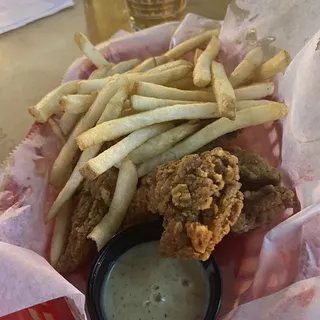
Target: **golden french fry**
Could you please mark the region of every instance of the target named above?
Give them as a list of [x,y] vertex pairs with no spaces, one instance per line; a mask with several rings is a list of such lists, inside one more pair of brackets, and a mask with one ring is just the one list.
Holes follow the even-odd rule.
[[242,100],[240,101],[236,101],[236,110],[238,111],[249,108],[257,106],[264,105],[271,103],[273,103],[273,101],[269,100]]
[[60,185],[59,180],[65,180],[67,175],[67,171],[78,148],[76,141],[76,137],[83,132],[94,126],[101,115],[105,107],[120,87],[126,87],[130,85],[129,81],[124,77],[116,77],[106,85],[100,92],[95,100],[92,105],[87,112],[78,123],[72,132],[67,141],[61,150],[59,154],[54,163],[51,173],[50,179],[50,183],[55,186]]
[[148,97],[137,95],[133,95],[130,97],[131,107],[134,109],[138,111],[146,111],[156,109],[156,108],[170,106],[180,104],[198,104],[202,102],[200,101],[196,102],[196,101],[173,100],[169,99],[163,99]]
[[89,180],[93,180],[116,164],[120,162],[133,150],[142,144],[149,139],[167,130],[171,127],[171,123],[162,123],[160,124],[155,124],[133,132],[119,142],[109,148],[94,158],[89,160],[85,165],[80,168],[80,172],[85,178]]
[[193,77],[192,73],[193,72],[189,73],[184,77],[181,79],[173,81],[166,85],[166,86],[182,90],[198,90],[198,88],[194,85],[193,81]]
[[215,101],[214,95],[212,92],[208,92],[197,90],[183,90],[172,88],[167,87],[152,83],[139,81],[136,86],[136,94],[143,96],[163,99],[178,100],[184,100],[203,101],[208,102]]
[[159,154],[168,150],[172,147],[177,143],[196,131],[200,128],[200,123],[196,121],[190,121],[179,126],[173,128],[150,139],[131,152],[127,157],[135,164],[139,164]]
[[110,69],[110,67],[109,66],[106,66],[99,68],[93,71],[90,75],[88,79],[91,80],[98,79],[102,79],[106,77]]
[[204,51],[198,48],[195,50],[194,59],[194,64],[195,66],[199,57],[203,52]]
[[108,212],[96,227],[92,231],[87,238],[93,240],[96,244],[99,252],[103,247],[117,232],[120,227],[123,220],[126,214],[128,208],[134,196],[137,186],[138,180],[136,168],[134,164],[129,160],[124,160],[120,167],[119,173],[113,198]]
[[[159,73],[141,74],[143,73],[127,73],[122,76],[131,81],[142,81],[164,85],[176,80],[182,79],[184,77],[192,70],[192,66],[189,64],[181,65]],[[109,82],[112,77],[107,77],[103,79],[86,80],[80,81],[77,88],[77,92],[80,94],[88,94],[94,91],[100,90]]]
[[123,61],[117,64],[113,67],[111,68],[107,74],[107,76],[111,76],[117,74],[121,74],[126,72],[130,70],[130,71],[141,62],[140,61],[139,59],[130,59],[132,60]]
[[288,110],[285,104],[273,102],[268,104],[245,109],[238,112],[234,121],[230,120],[227,118],[221,118],[208,125],[191,136],[190,136],[167,151],[157,156],[146,161],[139,166],[138,167],[138,176],[141,177],[151,172],[158,166],[172,160],[177,160],[185,155],[193,153],[210,142],[227,133],[248,127],[253,126],[280,119],[287,115]]
[[223,65],[213,60],[211,67],[212,77],[212,87],[222,116],[226,117],[234,121],[236,113],[235,104],[236,99],[235,97],[235,93],[226,75]]
[[[79,169],[89,160],[97,155],[103,144],[98,144],[83,151],[69,179],[50,208],[47,218],[49,220],[53,219],[61,207],[75,192],[80,185],[83,179],[83,177],[80,173]],[[124,100],[128,97],[128,91],[126,87],[121,87],[110,100],[102,114],[99,119],[97,123],[100,123],[118,118],[120,116]]]
[[67,112],[63,114],[60,120],[60,126],[61,130],[65,136],[68,136],[78,122],[81,118],[81,114],[77,114],[67,113]]
[[247,53],[244,58],[229,76],[229,80],[231,84],[234,88],[237,87],[251,78],[258,67],[262,64],[263,60],[263,52],[262,48],[259,46],[254,48]]
[[262,83],[257,83],[242,87],[238,88],[234,90],[235,94],[236,100],[250,100],[261,99],[273,94],[274,90],[274,86],[273,82],[264,82]]
[[29,113],[39,122],[45,122],[54,114],[58,111],[58,103],[60,98],[64,95],[77,93],[77,88],[78,80],[75,80],[64,83],[44,96],[36,105],[29,108]]
[[71,225],[72,202],[70,200],[66,202],[61,208],[57,216],[55,221],[53,235],[51,240],[50,253],[50,261],[51,265],[55,267],[58,261],[66,246],[68,235]]
[[158,56],[156,57],[151,57],[147,59],[138,65],[133,69],[132,68],[132,72],[144,72],[156,67],[165,63],[169,61],[169,59],[165,56]]
[[66,140],[64,135],[59,125],[54,120],[50,118],[48,121],[49,124],[54,134],[57,138],[61,145],[62,147],[65,144]]
[[106,66],[110,68],[114,65],[113,64],[108,62],[103,56],[92,44],[85,35],[80,32],[76,32],[74,36],[74,40],[76,44],[83,53],[85,55],[86,55],[89,60],[99,68]]
[[161,72],[166,71],[179,66],[187,65],[191,67],[192,69],[192,65],[188,62],[185,60],[182,59],[180,60],[171,61],[153,68],[147,71],[146,74],[160,73]]
[[64,112],[72,114],[80,114],[86,112],[92,104],[95,99],[97,95],[97,93],[91,93],[93,94],[84,95],[78,94],[70,95],[66,95],[60,98],[59,103],[59,108]]
[[92,128],[78,136],[77,139],[78,147],[82,150],[96,144],[106,141],[110,141],[142,128],[148,126],[158,123],[176,120],[180,120],[184,119],[188,120],[197,119],[204,119],[217,118],[221,116],[216,103],[200,103],[202,104],[177,105],[160,108],[140,113],[130,116],[102,123]]
[[166,56],[170,59],[175,60],[179,58],[185,54],[193,50],[198,47],[202,44],[208,41],[212,38],[213,35],[218,33],[217,29],[215,30],[211,30],[203,32],[199,35],[185,41],[179,44],[175,47],[171,49],[164,54]]
[[192,65],[188,64],[184,64],[186,65],[181,65],[161,72],[159,73],[140,74],[135,76],[135,75],[131,74],[125,75],[132,81],[142,81],[161,85],[165,85],[174,81],[184,78],[192,69]]
[[212,37],[208,44],[206,48],[202,53],[197,60],[193,73],[193,78],[194,84],[198,87],[205,87],[210,84],[211,80],[211,65],[213,60],[215,59],[219,52],[220,48],[220,41],[216,36],[212,36]]
[[289,54],[286,50],[282,50],[273,57],[264,63],[262,65],[257,71],[255,75],[254,76],[254,81],[263,81],[267,80],[271,78],[275,75],[280,72],[284,72],[290,63],[291,59]]
[[98,91],[102,89],[112,78],[113,77],[105,77],[107,78],[97,79],[83,80],[78,82],[77,89],[77,93],[80,94],[90,94],[96,91]]

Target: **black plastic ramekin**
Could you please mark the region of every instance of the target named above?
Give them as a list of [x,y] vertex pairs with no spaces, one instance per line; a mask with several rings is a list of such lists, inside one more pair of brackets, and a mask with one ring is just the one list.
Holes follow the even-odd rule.
[[[91,320],[105,320],[107,315],[103,315],[100,298],[102,287],[104,280],[108,275],[116,261],[127,251],[139,244],[159,240],[163,231],[162,222],[157,220],[152,222],[135,226],[121,232],[111,239],[99,253],[92,267],[89,277],[86,296],[86,308]],[[222,290],[222,282],[219,269],[212,255],[208,260],[202,263],[204,269],[209,283],[209,302],[206,314],[204,320],[214,320],[219,312],[221,302]]]

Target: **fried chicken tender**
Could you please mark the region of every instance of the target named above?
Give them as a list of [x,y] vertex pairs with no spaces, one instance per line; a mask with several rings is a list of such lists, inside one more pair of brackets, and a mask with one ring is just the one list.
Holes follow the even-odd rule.
[[155,171],[143,178],[132,204],[129,209],[129,215],[135,216],[140,202],[140,210],[144,208],[151,213],[160,215],[164,217],[164,230],[160,243],[160,251],[164,256],[191,259],[207,260],[215,247],[230,230],[231,226],[237,221],[243,206],[243,196],[240,191],[238,159],[219,147],[211,151],[200,154],[188,155],[177,161],[173,161],[158,167]]
[[242,185],[242,190],[257,190],[262,187],[268,185],[272,185],[276,186],[280,184],[281,179],[281,175],[279,171],[275,168],[271,166],[260,156],[258,154],[251,151],[243,150],[236,147],[228,148],[227,149],[229,152],[237,157],[239,162],[240,177],[240,181]]
[[279,186],[267,185],[256,191],[244,191],[244,206],[241,214],[238,220],[232,227],[232,232],[237,233],[243,233],[265,225],[282,214],[287,208],[293,207],[294,203],[294,193],[290,189]]
[[92,240],[87,239],[87,236],[100,221],[108,211],[114,192],[118,174],[118,169],[112,168],[93,181],[85,181],[80,192],[79,201],[72,217],[72,224],[70,233],[65,251],[61,256],[57,264],[57,271],[61,273],[71,272],[77,269],[86,259],[90,253],[94,250],[95,246]]

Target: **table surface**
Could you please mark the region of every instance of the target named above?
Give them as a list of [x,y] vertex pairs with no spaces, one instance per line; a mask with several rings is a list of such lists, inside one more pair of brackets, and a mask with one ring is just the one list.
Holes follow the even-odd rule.
[[[86,28],[82,0],[74,0],[75,6],[7,33],[0,35],[0,108],[1,112],[0,121],[0,163],[25,136],[34,121],[27,111],[28,107],[36,103],[48,92],[59,84],[66,69],[77,57],[81,56],[79,49],[73,44],[73,35],[75,31],[85,32]],[[223,19],[228,0],[189,0],[187,10],[213,19]]]

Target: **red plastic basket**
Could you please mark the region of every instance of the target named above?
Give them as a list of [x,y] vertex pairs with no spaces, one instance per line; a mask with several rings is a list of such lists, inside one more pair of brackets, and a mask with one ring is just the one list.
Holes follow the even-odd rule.
[[75,319],[70,310],[64,298],[60,298],[54,300],[25,309],[3,317],[1,317],[1,320],[75,320]]

